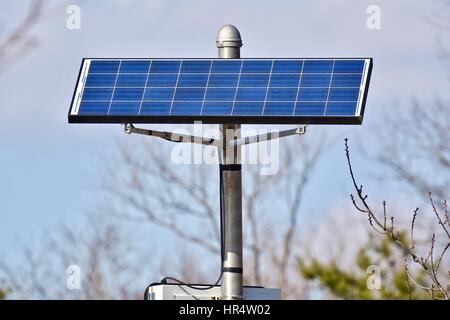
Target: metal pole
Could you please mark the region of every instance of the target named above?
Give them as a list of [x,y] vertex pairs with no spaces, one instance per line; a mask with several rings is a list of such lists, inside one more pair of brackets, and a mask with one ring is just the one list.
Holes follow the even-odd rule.
[[[221,127],[223,143],[221,150],[220,149],[222,162],[220,165],[221,191],[221,200],[223,211],[223,247],[223,256],[221,294],[223,300],[243,300],[243,254],[242,225],[242,187],[240,146],[233,145],[229,142],[234,139],[240,139],[240,125],[234,124],[223,124]],[[229,25],[225,25],[219,31],[217,37],[218,57],[226,59],[240,58],[240,49],[242,42],[240,34],[236,27]]]

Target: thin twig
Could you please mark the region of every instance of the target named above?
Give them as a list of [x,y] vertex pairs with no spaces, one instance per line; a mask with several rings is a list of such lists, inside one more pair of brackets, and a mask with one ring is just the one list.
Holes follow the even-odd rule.
[[[386,214],[385,203],[383,207],[384,220],[382,224],[371,209],[367,202],[367,195],[364,195],[362,191],[362,186],[358,187],[354,174],[350,159],[348,139],[345,139],[345,152],[348,166],[353,184],[359,199],[364,208],[364,209],[357,205],[353,196],[351,197],[354,204],[358,211],[366,213],[368,216],[370,224],[375,231],[379,231],[375,226],[381,229],[381,232],[390,236],[399,247],[412,257],[413,261],[419,264],[426,273],[432,282],[431,290],[433,298],[436,298],[434,291],[438,289],[446,299],[450,299],[450,291],[448,287],[445,288],[440,282],[437,276],[437,265],[434,264],[433,255],[435,243],[435,235],[434,233],[431,242],[431,247],[427,259],[417,256],[414,250],[415,246],[413,238],[409,246],[405,245],[402,241],[400,232],[396,232],[394,226],[394,217],[391,217],[391,225],[387,227],[385,221]],[[430,194],[429,196],[432,207],[440,225],[449,236],[449,234],[445,224],[442,221]],[[411,229],[413,232],[416,216],[418,210],[417,208],[414,213]],[[443,254],[441,254],[438,260],[440,265],[440,263]],[[428,265],[428,259],[431,259],[431,266]],[[411,280],[416,283],[412,277]],[[419,287],[425,288],[423,285]],[[444,249],[444,254],[446,250]]]

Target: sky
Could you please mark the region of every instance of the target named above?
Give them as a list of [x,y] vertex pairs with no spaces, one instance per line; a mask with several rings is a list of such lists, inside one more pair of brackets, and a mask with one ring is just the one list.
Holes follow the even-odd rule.
[[[124,139],[120,125],[75,125],[67,123],[67,115],[82,57],[216,57],[215,36],[221,26],[230,23],[238,27],[243,38],[242,57],[373,57],[374,64],[363,126],[344,126],[310,127],[305,138],[313,141],[322,132],[327,132],[333,141],[323,157],[307,191],[304,207],[306,212],[317,213],[303,217],[305,223],[311,223],[330,212],[332,208],[346,203],[351,190],[343,152],[343,138],[363,139],[370,150],[380,145],[373,131],[379,130],[383,115],[397,108],[406,108],[412,97],[427,101],[438,95],[449,97],[447,75],[436,57],[436,46],[440,33],[429,20],[439,9],[439,1],[297,1],[277,0],[226,1],[172,0],[144,1],[115,0],[111,1],[90,1],[52,2],[54,9],[32,31],[38,46],[0,75],[0,239],[0,255],[13,256],[21,243],[28,243],[47,230],[61,223],[79,223],[79,217],[97,205],[98,186],[105,156],[114,150],[118,140],[131,145],[134,139]],[[0,2],[0,37],[23,20],[29,1],[8,1]],[[78,5],[81,10],[81,29],[69,30],[66,26],[68,4]],[[366,11],[369,5],[377,5],[381,11],[381,29],[371,31],[366,24],[368,17]],[[380,198],[390,198],[389,190],[373,181],[369,184]],[[362,179],[367,179],[372,175],[365,166],[361,166]],[[321,192],[327,193],[327,200],[317,204]],[[356,153],[353,161],[365,161]]]

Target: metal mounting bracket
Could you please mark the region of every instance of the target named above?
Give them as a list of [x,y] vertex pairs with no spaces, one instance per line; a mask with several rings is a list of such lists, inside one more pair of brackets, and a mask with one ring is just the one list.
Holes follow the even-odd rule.
[[130,123],[126,123],[124,126],[124,131],[129,134],[133,133],[138,134],[158,137],[168,141],[179,143],[196,143],[206,145],[213,145],[217,143],[216,139],[211,138],[207,138],[170,132],[147,129],[139,128],[134,127],[134,125]]
[[[125,133],[130,134],[132,133],[150,136],[158,137],[168,141],[179,143],[195,143],[205,145],[213,145],[220,146],[224,139],[218,139],[194,136],[190,135],[180,134],[172,132],[154,130],[134,127],[130,122],[123,125]],[[231,140],[229,142],[231,146],[241,146],[276,139],[293,135],[304,135],[306,132],[306,125],[301,127],[285,130],[278,132],[273,132]]]

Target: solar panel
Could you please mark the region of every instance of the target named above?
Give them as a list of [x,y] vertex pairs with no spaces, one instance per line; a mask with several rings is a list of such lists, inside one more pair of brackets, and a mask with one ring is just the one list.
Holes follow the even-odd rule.
[[283,123],[302,124],[362,124],[365,103],[372,65],[372,58],[345,59],[83,59],[77,84],[69,113],[69,122],[116,123],[189,123],[197,120],[207,123],[250,123],[273,124]]

